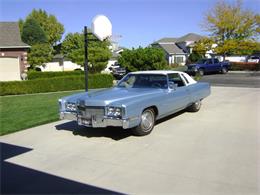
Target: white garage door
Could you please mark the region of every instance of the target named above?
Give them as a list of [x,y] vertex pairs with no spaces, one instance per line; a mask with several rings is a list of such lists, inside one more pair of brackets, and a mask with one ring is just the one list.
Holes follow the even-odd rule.
[[8,81],[17,80],[21,80],[20,75],[20,69],[19,62],[19,58],[1,57],[0,60],[0,81]]

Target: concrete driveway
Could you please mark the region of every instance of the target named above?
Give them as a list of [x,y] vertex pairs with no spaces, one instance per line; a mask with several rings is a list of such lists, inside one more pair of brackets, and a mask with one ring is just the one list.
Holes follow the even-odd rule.
[[119,129],[89,129],[79,128],[74,122],[60,121],[44,125],[1,137],[2,147],[2,171],[1,180],[2,192],[21,193],[94,193],[157,194],[167,193],[172,194],[259,194],[259,188],[260,163],[259,144],[260,128],[259,119],[260,107],[259,103],[260,89],[249,88],[212,87],[212,94],[204,100],[201,110],[197,113],[181,112],[159,122],[152,133],[144,137],[133,137],[129,132]]

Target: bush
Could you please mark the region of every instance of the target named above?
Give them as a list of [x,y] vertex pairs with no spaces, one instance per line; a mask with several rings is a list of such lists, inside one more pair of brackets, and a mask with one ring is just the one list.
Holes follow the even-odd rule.
[[55,72],[48,72],[32,71],[28,72],[28,79],[30,80],[46,78],[60,77],[71,76],[82,75],[80,76],[84,75],[84,71],[80,71],[81,70],[77,71],[71,71]]
[[260,65],[259,63],[243,62],[231,62],[231,69],[229,70],[238,71],[236,70],[240,71],[244,70],[255,71],[259,71],[260,69]]
[[123,51],[118,59],[118,63],[122,65],[122,67],[123,67],[130,71],[147,70],[160,70],[166,68],[167,64],[167,62],[165,58],[165,54],[162,48],[148,47],[144,48],[140,47],[136,49],[132,47],[132,50],[127,49]]
[[170,70],[179,71],[183,71],[183,72],[187,70],[187,66],[183,65],[174,64],[170,64],[168,68],[165,70],[169,69]]
[[[6,95],[10,95],[27,94],[47,92],[63,91],[83,89],[85,88],[85,80],[84,76],[70,76],[68,77],[62,77],[48,78],[31,80],[23,81],[0,82],[0,94],[1,96]],[[88,83],[90,89],[97,88],[104,88],[111,87],[113,84],[113,76],[108,74],[98,74],[94,75],[89,75]]]

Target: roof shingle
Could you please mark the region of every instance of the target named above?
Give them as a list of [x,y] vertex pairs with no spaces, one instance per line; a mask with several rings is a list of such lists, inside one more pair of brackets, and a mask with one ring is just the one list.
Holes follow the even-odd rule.
[[187,41],[193,41],[195,42],[203,38],[203,36],[193,33],[189,33],[183,36],[178,38],[174,38],[166,37],[159,40],[154,43],[166,43],[173,42],[175,43]]
[[200,40],[204,37],[203,36],[193,33],[189,33],[185,35],[179,38],[178,37],[178,42],[190,41],[194,41],[195,42]]
[[161,47],[169,54],[185,54],[184,51],[175,44],[160,44]]
[[19,26],[17,22],[0,22],[0,48],[30,48],[30,46],[22,42],[20,33],[19,28]]
[[167,37],[163,38],[155,42],[156,43],[165,43],[174,42],[175,43],[176,42],[178,38],[174,38]]

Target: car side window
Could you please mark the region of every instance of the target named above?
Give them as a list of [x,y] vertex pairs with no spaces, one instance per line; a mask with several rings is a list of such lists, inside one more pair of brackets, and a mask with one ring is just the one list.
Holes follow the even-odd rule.
[[219,61],[218,59],[214,59],[214,62],[215,64],[220,62]]
[[177,84],[177,87],[181,87],[186,85],[185,84],[181,77],[178,73],[171,73],[173,74],[168,74],[169,83],[170,82],[174,82],[174,84]]

